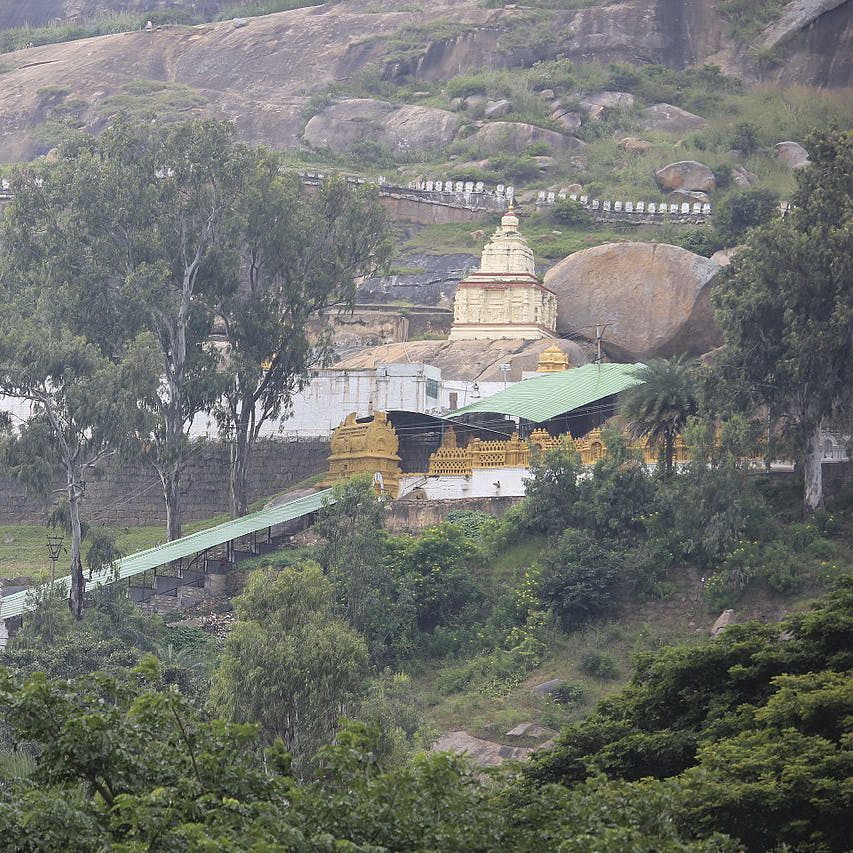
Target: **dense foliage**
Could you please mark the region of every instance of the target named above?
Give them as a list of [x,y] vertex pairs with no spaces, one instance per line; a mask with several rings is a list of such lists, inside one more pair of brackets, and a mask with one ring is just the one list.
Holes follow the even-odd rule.
[[22,679],[0,669],[0,712],[7,752],[0,762],[0,817],[8,850],[46,849],[196,850],[201,849],[502,850],[703,851],[767,850],[784,843],[802,850],[842,850],[847,842],[844,815],[849,809],[850,748],[853,586],[848,581],[816,608],[779,626],[741,625],[700,646],[666,649],[642,659],[630,687],[600,706],[586,721],[567,727],[555,748],[538,756],[518,780],[511,775],[488,782],[471,774],[461,759],[444,754],[421,754],[400,765],[384,759],[377,726],[349,723],[313,757],[314,778],[303,782],[292,772],[290,757],[279,739],[264,748],[254,726],[207,719],[175,689],[166,687],[157,661],[149,655],[132,670],[52,681],[39,673]]
[[853,586],[848,579],[821,607],[775,626],[735,625],[713,641],[697,647],[673,648],[641,659],[632,682],[620,695],[601,704],[585,721],[566,727],[555,749],[535,759],[526,775],[537,782],[575,783],[601,772],[612,779],[677,778],[682,795],[683,821],[699,834],[712,827],[743,840],[751,850],[768,850],[783,842],[804,849],[845,849],[847,832],[843,815],[853,802],[845,782],[853,768],[850,740],[853,703]]

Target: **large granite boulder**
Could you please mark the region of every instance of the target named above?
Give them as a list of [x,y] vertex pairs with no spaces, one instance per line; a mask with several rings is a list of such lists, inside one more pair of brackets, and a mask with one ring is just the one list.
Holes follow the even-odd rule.
[[648,130],[658,130],[676,133],[681,133],[702,128],[706,125],[705,119],[699,116],[667,103],[659,103],[648,107],[641,112],[640,121],[640,126]]
[[580,101],[579,106],[591,119],[600,119],[605,111],[609,109],[627,109],[633,106],[635,102],[634,96],[630,93],[614,91],[599,91],[587,95]]
[[701,163],[691,160],[672,163],[656,171],[655,178],[660,188],[665,191],[683,190],[689,192],[693,191],[710,192],[716,188],[716,180],[713,170]]
[[309,120],[304,131],[303,138],[306,143],[316,148],[327,148],[335,153],[346,153],[357,143],[369,137],[375,137],[377,125],[393,110],[392,104],[372,99],[351,99],[330,105]]
[[500,122],[487,123],[470,137],[469,141],[479,146],[486,152],[491,154],[508,153],[522,154],[531,144],[545,142],[552,153],[558,153],[571,149],[583,147],[584,142],[554,131],[541,128],[537,126],[519,122]]
[[426,151],[443,148],[453,140],[459,125],[459,118],[454,113],[436,108],[411,105],[405,105],[388,114],[383,121],[380,139],[392,149],[407,151]]
[[581,127],[582,121],[581,113],[563,106],[558,106],[551,112],[551,118],[558,123],[569,133],[573,133]]
[[456,754],[466,756],[474,765],[485,766],[497,766],[508,760],[520,761],[527,759],[532,750],[529,748],[505,745],[473,736],[464,731],[452,731],[442,735],[432,746],[432,751],[452,752]]
[[774,146],[777,159],[794,169],[801,169],[810,164],[808,153],[806,149],[798,143],[791,141],[784,141],[778,143]]
[[459,118],[454,113],[436,108],[408,105],[395,108],[388,103],[372,99],[351,99],[328,106],[309,120],[304,130],[303,141],[316,148],[327,148],[336,153],[347,153],[356,144],[366,139],[376,140],[392,149],[408,151],[426,151],[444,147],[452,141],[459,125]]
[[672,245],[634,242],[606,244],[572,254],[549,270],[544,284],[556,293],[558,301],[557,331],[561,334],[590,336],[596,324],[608,323],[605,335],[605,349],[613,358],[638,360],[681,353],[699,355],[718,345],[720,338],[709,300],[713,279],[721,267],[709,259]]
[[[505,339],[479,340],[424,340],[371,346],[345,355],[334,367],[342,369],[371,369],[381,364],[404,363],[427,363],[439,368],[446,379],[486,382],[520,381],[525,372],[536,370],[539,357],[544,350],[555,345],[567,354],[571,365],[578,366],[588,363],[589,359],[583,347],[573,340],[546,338],[537,340]],[[503,364],[510,364],[510,371],[506,374],[500,369]]]

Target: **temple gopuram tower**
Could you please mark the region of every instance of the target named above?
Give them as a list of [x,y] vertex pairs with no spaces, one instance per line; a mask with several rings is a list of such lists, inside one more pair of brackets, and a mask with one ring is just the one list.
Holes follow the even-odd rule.
[[462,280],[458,286],[454,302],[454,319],[449,338],[453,340],[534,339],[556,337],[556,319],[557,307],[555,294],[541,283],[535,272],[534,256],[524,237],[518,230],[519,220],[512,203],[482,253],[480,268]]

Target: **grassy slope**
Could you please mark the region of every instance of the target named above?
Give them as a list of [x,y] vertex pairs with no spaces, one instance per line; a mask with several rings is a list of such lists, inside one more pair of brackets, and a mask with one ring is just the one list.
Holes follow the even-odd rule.
[[[489,673],[454,691],[461,670],[470,670],[470,662],[439,663],[414,669],[413,682],[428,727],[435,732],[465,730],[470,734],[516,746],[532,746],[542,741],[506,738],[504,734],[520,722],[534,722],[558,730],[563,724],[586,716],[597,701],[618,691],[630,679],[633,655],[673,644],[708,642],[709,630],[718,615],[702,600],[699,576],[693,569],[673,571],[670,576],[673,591],[665,600],[624,601],[608,618],[571,634],[554,631],[550,657],[522,680],[514,678],[503,681]],[[736,621],[776,622],[789,613],[806,608],[826,587],[826,581],[839,571],[853,570],[853,521],[848,520],[847,525],[834,536],[835,555],[827,560],[805,559],[802,567],[803,587],[796,595],[784,596],[756,585],[748,589],[734,608]],[[491,568],[497,578],[506,578],[535,560],[545,540],[528,539],[503,555]],[[555,678],[581,689],[582,700],[570,707],[531,695],[531,687]],[[607,655],[617,664],[615,678],[596,679],[584,673],[581,661],[589,653]]]
[[[40,525],[0,525],[0,578],[36,581],[49,577],[50,568],[46,546],[47,527]],[[115,528],[118,546],[123,553],[128,555],[157,545],[165,540],[164,527],[160,525]],[[251,504],[250,511],[260,510],[271,500],[298,490],[314,487],[323,475],[318,475],[295,484],[275,495],[257,500]],[[207,519],[185,524],[183,528],[184,535],[188,535],[228,521],[230,516],[224,513]],[[67,555],[63,554],[57,564],[57,575],[67,573]],[[86,546],[84,541],[84,555]]]

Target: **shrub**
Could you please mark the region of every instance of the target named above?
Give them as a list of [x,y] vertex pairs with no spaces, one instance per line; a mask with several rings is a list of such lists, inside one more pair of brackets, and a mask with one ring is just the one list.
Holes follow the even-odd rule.
[[615,588],[620,579],[621,560],[618,554],[592,539],[587,532],[570,529],[565,531],[552,551],[543,558],[544,566],[539,587],[539,598],[545,608],[553,610],[565,630],[573,629],[604,612],[613,605]]
[[539,166],[533,158],[527,155],[497,154],[489,157],[489,169],[507,179],[518,181],[527,181],[532,180],[540,175]]
[[580,665],[581,671],[592,677],[603,680],[607,680],[615,678],[618,674],[618,670],[616,662],[611,656],[600,652],[591,652],[586,654],[581,658]]
[[556,203],[552,209],[551,214],[554,221],[562,225],[577,226],[588,225],[591,221],[590,216],[580,203],[571,199],[566,199]]
[[496,526],[496,519],[488,513],[478,510],[451,510],[446,517],[446,522],[459,528],[469,538],[478,537]]
[[565,705],[571,707],[576,707],[584,703],[586,697],[584,689],[579,685],[571,683],[567,683],[560,686],[551,693],[552,700],[558,704]]
[[765,188],[752,188],[733,192],[716,207],[715,225],[722,238],[735,243],[750,229],[766,223],[778,213],[779,198],[777,193]]
[[550,146],[544,140],[530,144],[525,151],[525,154],[535,157],[536,156],[548,156],[551,152]]
[[579,486],[579,499],[576,505],[575,520],[599,534],[620,539],[632,538],[643,530],[642,518],[654,504],[654,485],[646,468],[627,447],[620,433],[609,429],[603,438],[608,448],[608,455],[597,462],[590,477],[582,481]]
[[399,552],[391,558],[394,573],[405,580],[412,590],[418,629],[430,631],[449,620],[468,606],[482,600],[482,591],[472,571],[474,558],[479,554],[478,549],[456,525],[446,523],[425,531],[416,539],[400,541]]
[[730,143],[733,149],[737,149],[747,154],[751,154],[757,149],[759,144],[757,127],[748,122],[740,122],[733,128],[730,138]]
[[706,257],[710,257],[725,246],[725,242],[714,229],[707,227],[692,229],[672,237],[670,242],[687,250]]
[[[571,441],[564,441],[557,446],[536,457],[531,465],[531,478],[525,481],[527,498],[524,504],[524,515],[528,530],[554,534],[566,528],[571,518],[578,495],[578,474],[580,469],[579,458]],[[510,525],[517,517],[508,513],[503,522]]]

